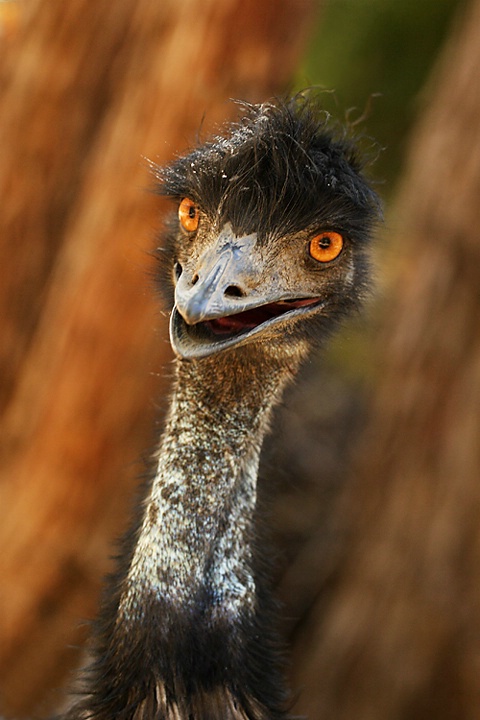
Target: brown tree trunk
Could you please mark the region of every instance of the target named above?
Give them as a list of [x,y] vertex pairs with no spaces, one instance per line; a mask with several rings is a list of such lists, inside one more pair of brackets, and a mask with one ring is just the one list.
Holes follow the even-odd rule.
[[20,715],[48,696],[47,689],[59,685],[78,657],[77,647],[87,632],[78,622],[95,614],[100,579],[109,566],[110,542],[122,529],[139,468],[137,461],[152,443],[153,405],[159,368],[170,356],[150,279],[148,252],[153,246],[159,203],[146,189],[150,183],[141,156],[163,162],[191,141],[205,114],[205,130],[236,111],[228,97],[257,101],[283,91],[293,72],[308,29],[312,0],[236,0],[226,3],[215,0],[94,0],[33,0],[22,5],[23,15],[16,35],[0,51],[0,275],[0,499],[3,519],[0,523],[0,692],[7,712]]
[[296,686],[303,688],[297,710],[317,720],[473,720],[480,716],[480,109],[480,0],[474,0],[454,33],[430,86],[430,101],[415,135],[410,161],[396,210],[399,277],[383,320],[377,390],[369,429],[349,503],[353,520],[347,558],[328,600],[319,598],[295,657]]

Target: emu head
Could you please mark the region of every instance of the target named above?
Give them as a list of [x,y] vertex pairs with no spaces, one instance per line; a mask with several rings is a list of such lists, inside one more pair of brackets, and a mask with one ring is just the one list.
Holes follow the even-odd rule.
[[170,328],[172,345],[178,356],[188,359],[205,357],[226,349],[255,344],[277,353],[291,351],[315,342],[336,319],[357,304],[368,283],[367,244],[380,207],[376,196],[363,177],[352,142],[333,135],[327,128],[327,119],[314,105],[302,98],[285,103],[246,106],[245,117],[230,128],[226,137],[215,137],[163,170],[157,169],[161,193],[178,201],[177,214],[168,224],[162,261],[164,278],[172,311]]

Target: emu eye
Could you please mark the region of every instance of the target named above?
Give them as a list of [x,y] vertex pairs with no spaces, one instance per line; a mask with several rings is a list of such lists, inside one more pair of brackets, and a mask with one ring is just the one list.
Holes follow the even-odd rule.
[[326,263],[331,261],[338,257],[343,248],[344,241],[341,234],[334,232],[323,232],[311,239],[309,245],[309,252],[312,258],[319,262]]
[[181,224],[184,229],[189,232],[193,232],[198,228],[199,220],[199,213],[196,204],[188,198],[184,198],[181,202],[178,209],[178,216]]

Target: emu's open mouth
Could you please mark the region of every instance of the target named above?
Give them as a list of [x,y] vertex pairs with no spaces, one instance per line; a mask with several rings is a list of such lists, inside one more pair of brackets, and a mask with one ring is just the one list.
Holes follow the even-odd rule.
[[236,314],[205,322],[214,334],[236,334],[256,327],[293,309],[316,303],[318,299],[314,298],[313,299],[295,300],[287,300],[268,304]]
[[321,304],[320,298],[302,298],[300,299],[289,299],[263,305],[238,313],[200,322],[193,325],[187,324],[175,307],[172,313],[170,327],[170,335],[173,348],[178,355],[185,358],[198,358],[207,356],[242,343],[259,334],[271,326],[294,316],[307,313]]

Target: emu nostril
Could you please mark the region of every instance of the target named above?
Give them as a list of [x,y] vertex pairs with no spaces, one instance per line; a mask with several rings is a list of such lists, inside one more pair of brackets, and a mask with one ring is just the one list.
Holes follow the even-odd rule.
[[237,286],[232,285],[227,287],[225,291],[225,295],[231,297],[243,297],[244,295],[243,291]]
[[198,282],[199,278],[198,274],[195,274],[193,277],[191,282],[192,286],[196,284]]

